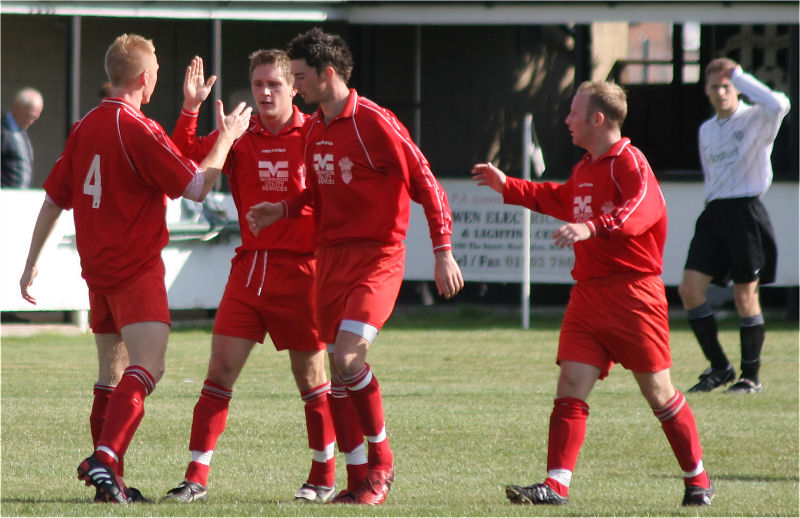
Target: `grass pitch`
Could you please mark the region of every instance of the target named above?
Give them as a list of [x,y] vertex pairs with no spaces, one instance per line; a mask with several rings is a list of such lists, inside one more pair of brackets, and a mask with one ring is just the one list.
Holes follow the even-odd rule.
[[[208,502],[196,504],[144,504],[125,507],[91,504],[94,490],[77,481],[75,467],[91,450],[88,421],[96,363],[92,336],[41,336],[2,339],[2,437],[0,514],[48,516],[692,516],[798,516],[798,325],[769,318],[762,372],[764,391],[758,395],[688,394],[705,450],[704,461],[718,489],[712,509],[685,509],[680,506],[683,491],[680,471],[659,425],[628,372],[618,366],[592,391],[587,435],[573,480],[569,505],[558,507],[511,506],[504,497],[504,485],[541,482],[545,472],[548,424],[558,371],[554,363],[560,317],[534,317],[530,331],[519,330],[518,317],[498,315],[464,306],[449,312],[397,313],[382,331],[367,357],[383,389],[388,434],[396,457],[396,480],[385,506],[375,507],[294,505],[292,495],[305,480],[310,463],[302,415],[303,407],[292,378],[285,353],[277,353],[269,343],[254,350],[234,390],[227,429],[218,443],[212,463]],[[188,440],[193,408],[204,380],[210,347],[210,329],[174,330],[167,355],[167,373],[147,401],[145,418],[126,455],[126,482],[156,500],[181,481],[189,458]],[[676,387],[686,391],[706,364],[684,319],[674,319],[671,339]],[[735,367],[739,362],[738,321],[721,321],[721,340]],[[344,457],[337,455],[339,484],[345,484]]]

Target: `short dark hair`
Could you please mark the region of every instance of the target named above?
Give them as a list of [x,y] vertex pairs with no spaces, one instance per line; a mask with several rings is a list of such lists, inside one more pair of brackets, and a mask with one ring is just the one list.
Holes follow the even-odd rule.
[[319,74],[326,66],[331,66],[344,81],[348,82],[354,65],[352,54],[345,40],[340,35],[324,33],[318,26],[306,32],[298,35],[289,43],[287,53],[291,60],[297,60],[304,59],[309,66],[314,68]]

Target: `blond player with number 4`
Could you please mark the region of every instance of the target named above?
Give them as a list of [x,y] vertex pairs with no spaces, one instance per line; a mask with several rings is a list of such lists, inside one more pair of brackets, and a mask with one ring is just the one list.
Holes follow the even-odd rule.
[[113,89],[112,95],[73,126],[63,152],[44,184],[46,195],[34,229],[27,262],[19,283],[23,297],[33,305],[37,302],[29,290],[37,273],[38,257],[61,212],[72,208],[83,277],[89,289],[90,323],[98,350],[99,374],[90,421],[95,452],[78,465],[78,478],[97,489],[95,500],[122,504],[142,500],[140,493],[124,486],[122,460],[144,414],[144,398],[152,392],[163,374],[170,320],[161,251],[168,241],[166,222],[166,196],[202,201],[216,181],[232,143],[248,128],[251,110],[242,103],[226,116],[221,102],[217,103],[220,136],[208,156],[199,164],[183,156],[158,123],[146,117],[139,109],[151,99],[158,77],[158,63],[153,42],[138,35],[124,34],[115,39],[106,51],[105,68]]

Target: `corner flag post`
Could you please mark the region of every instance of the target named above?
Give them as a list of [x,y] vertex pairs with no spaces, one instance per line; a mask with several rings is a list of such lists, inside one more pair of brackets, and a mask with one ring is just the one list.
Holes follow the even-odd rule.
[[[522,145],[523,149],[522,164],[523,162],[522,178],[527,181],[531,181],[531,168],[532,166],[537,177],[541,177],[545,169],[543,154],[534,130],[532,114],[526,113],[523,119]],[[521,283],[522,329],[529,329],[530,325],[531,265],[531,258],[530,253],[531,239],[530,235],[531,227],[530,209],[523,208],[523,221],[522,266],[523,270]]]

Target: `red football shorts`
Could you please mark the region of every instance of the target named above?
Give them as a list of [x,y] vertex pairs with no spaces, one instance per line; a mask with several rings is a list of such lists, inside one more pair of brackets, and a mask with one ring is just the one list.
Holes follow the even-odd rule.
[[171,326],[171,322],[165,283],[165,269],[163,261],[159,260],[154,266],[144,272],[137,278],[115,291],[99,293],[89,288],[90,316],[89,324],[94,334],[120,334],[120,329],[130,324],[151,321],[164,322]]
[[282,251],[253,251],[243,250],[233,259],[229,278],[215,317],[213,333],[264,343],[267,332],[277,351],[287,349],[309,351],[325,349],[325,345],[319,338],[315,318],[314,281],[317,258],[312,254],[299,254]]
[[332,246],[320,247],[317,252],[318,261],[317,280],[318,322],[322,341],[333,344],[342,320],[352,320],[368,324],[380,330],[393,311],[403,278],[405,261],[405,246],[401,243],[389,245],[373,241],[344,243]]
[[573,286],[560,333],[557,361],[573,361],[596,366],[602,370],[600,379],[605,378],[613,364],[618,363],[632,372],[651,373],[669,368],[672,364],[669,343],[668,307],[663,282],[659,276],[636,274],[614,275],[610,278],[582,281]]

